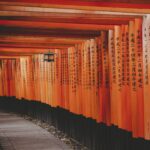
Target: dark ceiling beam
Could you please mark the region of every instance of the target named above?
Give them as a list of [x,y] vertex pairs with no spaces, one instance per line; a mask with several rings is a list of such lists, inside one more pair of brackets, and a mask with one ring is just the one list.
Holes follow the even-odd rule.
[[32,55],[13,55],[11,56],[7,55],[3,54],[5,55],[0,55],[0,59],[2,60],[3,59],[8,59],[15,58],[15,59],[23,57],[30,57]]
[[6,48],[4,47],[0,47],[0,56],[3,55],[9,55],[14,54],[12,55],[16,54],[21,55],[22,54],[26,55],[31,54],[29,55],[33,54],[46,53],[50,51],[48,50],[52,50],[54,49],[50,49],[40,48],[41,49],[37,48],[15,48],[9,47],[11,48],[7,47]]
[[85,31],[79,30],[62,29],[39,29],[31,28],[15,27],[10,27],[0,26],[0,35],[9,36],[26,36],[43,37],[53,37],[62,38],[60,37],[65,38],[81,38],[83,39],[92,38],[100,35],[100,32],[99,31],[83,30]]
[[19,46],[20,45],[33,46],[31,45],[37,46],[41,46],[42,47],[43,45],[43,49],[45,47],[56,46],[60,46],[71,47],[75,45],[75,44],[61,43],[44,43],[44,45],[41,43],[34,42],[36,43],[30,42],[15,42],[11,41],[7,42],[3,41],[4,42],[0,42],[0,44],[14,44]]
[[[55,48],[51,49],[37,48],[15,48],[9,47],[11,48],[7,47],[6,48],[4,47],[0,47],[0,56],[8,55],[6,56],[13,55],[28,55],[41,54],[48,53],[46,52],[57,50]],[[61,49],[58,50],[67,50],[63,48]]]
[[[23,52],[19,51],[21,52],[0,52],[0,56],[8,55],[6,56],[12,55],[10,56],[14,55],[16,56],[19,55],[26,55],[27,56],[28,55],[39,54],[39,53],[36,52],[29,52],[27,53]],[[40,53],[44,53],[44,52],[41,51]]]
[[45,22],[25,21],[21,21],[5,20],[0,20],[0,26],[13,27],[21,27],[30,28],[47,29],[62,29],[79,30],[90,30],[95,31],[106,30],[113,29],[113,25],[100,25],[90,24],[86,24],[70,23],[57,23]]
[[78,44],[84,41],[83,39],[69,38],[64,38],[48,37],[39,37],[29,36],[31,37],[27,36],[1,36],[0,34],[0,43],[7,42],[20,43],[24,43],[24,44],[28,43],[33,44],[31,43],[36,44],[34,43],[43,44],[70,44],[75,45],[73,44]]
[[0,52],[18,52],[16,53],[21,52],[27,53],[30,52],[40,53],[43,52],[48,52],[49,50],[50,49],[38,48],[17,48],[7,47],[9,48],[4,47],[0,47]]
[[0,47],[7,48],[33,48],[37,49],[35,48],[46,49],[66,49],[70,47],[71,46],[63,45],[55,45],[57,44],[51,45],[41,45],[35,44],[37,45],[29,44],[21,44],[7,43],[0,43]]
[[115,25],[128,24],[129,22],[130,21],[134,19],[132,18],[119,18],[121,17],[116,18],[112,18],[108,17],[104,18],[90,18],[84,17],[86,18],[80,17],[76,17],[72,18],[74,17],[69,18],[65,17],[60,17],[62,16],[57,17],[53,16],[54,17],[42,17],[26,16],[4,16],[0,15],[0,20],[11,20],[20,21],[24,21],[45,22],[62,23],[70,23],[87,24],[92,24],[107,25],[105,24],[110,25]]
[[19,53],[13,52],[9,53],[11,52],[0,52],[0,56],[32,56],[30,55],[39,54],[37,53],[31,53],[33,52],[28,53],[18,52]]

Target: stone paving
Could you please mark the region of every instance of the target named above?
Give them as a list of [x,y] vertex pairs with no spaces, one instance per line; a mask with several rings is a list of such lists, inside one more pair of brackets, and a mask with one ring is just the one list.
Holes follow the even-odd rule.
[[63,143],[47,131],[40,127],[25,119],[18,116],[14,114],[4,112],[0,112],[0,150],[2,146],[2,150],[71,150],[71,148]]

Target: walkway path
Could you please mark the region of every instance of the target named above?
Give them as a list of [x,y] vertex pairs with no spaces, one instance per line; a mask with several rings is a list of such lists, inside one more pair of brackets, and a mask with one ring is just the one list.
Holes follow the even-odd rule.
[[8,113],[0,112],[0,145],[1,145],[3,150],[71,150],[70,148],[59,140],[57,139],[47,131],[29,121],[14,114]]

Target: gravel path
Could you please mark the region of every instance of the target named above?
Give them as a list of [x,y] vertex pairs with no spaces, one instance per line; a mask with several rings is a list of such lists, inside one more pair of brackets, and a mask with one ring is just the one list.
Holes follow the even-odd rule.
[[46,130],[42,128],[37,124],[34,123],[15,114],[3,112],[0,112],[0,143],[3,150],[72,150],[71,147],[70,147],[54,136]]
[[28,120],[41,127],[46,130],[52,134],[58,139],[62,141],[62,142],[66,144],[70,147],[71,147],[72,150],[89,150],[88,148],[82,145],[77,141],[69,137],[64,133],[60,131],[52,125],[49,124],[38,120],[36,119],[34,119],[28,116],[21,116]]

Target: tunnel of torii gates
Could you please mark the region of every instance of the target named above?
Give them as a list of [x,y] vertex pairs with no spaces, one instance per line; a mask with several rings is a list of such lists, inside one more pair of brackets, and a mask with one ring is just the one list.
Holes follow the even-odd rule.
[[[99,124],[103,123],[109,127],[113,125],[128,132],[131,132],[133,138],[143,138],[145,141],[150,140],[150,14],[150,2],[147,0],[143,1],[139,0],[136,3],[131,1],[121,3],[121,1],[95,1],[85,0],[69,1],[49,0],[45,1],[39,0],[37,1],[33,0],[29,1],[23,0],[6,0],[0,2],[0,97],[15,97],[19,100],[25,99],[29,101],[35,101],[47,104],[50,107],[60,107],[76,115],[81,115],[86,118],[90,118],[94,120]],[[54,53],[54,62],[45,62],[43,57],[45,53],[50,51]]]

